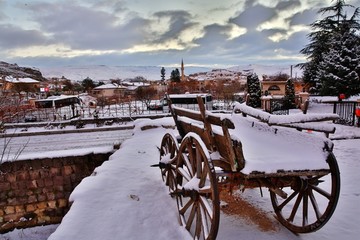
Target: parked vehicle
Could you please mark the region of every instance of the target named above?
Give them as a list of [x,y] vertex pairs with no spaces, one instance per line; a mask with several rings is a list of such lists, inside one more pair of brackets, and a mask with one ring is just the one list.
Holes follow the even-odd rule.
[[[186,93],[184,94],[169,94],[168,96],[171,101],[172,105],[175,106],[193,110],[199,110],[199,108],[197,102],[197,98],[199,95],[202,99],[204,103],[206,110],[210,110],[209,111],[213,110],[213,102],[212,95],[207,93]],[[163,111],[165,112],[169,112],[169,109],[167,101],[165,96],[163,103]]]

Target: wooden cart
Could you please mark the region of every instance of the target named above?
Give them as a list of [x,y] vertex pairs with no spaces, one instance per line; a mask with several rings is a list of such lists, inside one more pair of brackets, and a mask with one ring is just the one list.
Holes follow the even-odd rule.
[[[340,190],[340,173],[330,142],[324,141],[323,150],[325,155],[323,163],[325,167],[288,170],[283,169],[269,173],[262,171],[245,171],[245,166],[251,161],[244,158],[241,141],[230,134],[229,129],[235,129],[234,123],[229,119],[206,111],[202,100],[198,97],[199,111],[195,111],[173,106],[168,98],[169,106],[180,136],[176,136],[167,132],[162,139],[160,151],[160,161],[159,165],[163,179],[168,187],[172,197],[176,198],[178,208],[180,223],[195,239],[215,239],[217,235],[220,215],[220,202],[219,195],[220,191],[226,190],[230,192],[234,189],[240,189],[264,187],[269,188],[271,201],[278,220],[288,229],[296,233],[306,233],[318,230],[329,220],[336,207]],[[268,116],[260,111],[251,110],[247,107],[241,107],[236,110],[242,113],[238,116],[252,115],[255,121],[297,128],[310,128],[314,131],[322,131],[328,134],[336,130],[331,128],[304,126],[305,123],[280,122],[270,123]],[[322,118],[316,117],[315,120],[331,120],[333,116]],[[270,158],[268,164],[272,164]]]

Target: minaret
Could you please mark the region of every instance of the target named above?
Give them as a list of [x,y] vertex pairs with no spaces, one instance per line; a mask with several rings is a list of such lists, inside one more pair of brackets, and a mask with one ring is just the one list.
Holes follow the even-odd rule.
[[184,65],[183,60],[182,58],[181,67],[181,80],[182,82],[185,80],[184,69]]

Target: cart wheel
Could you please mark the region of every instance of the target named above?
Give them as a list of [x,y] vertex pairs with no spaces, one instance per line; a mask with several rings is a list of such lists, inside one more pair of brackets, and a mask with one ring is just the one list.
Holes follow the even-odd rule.
[[165,183],[169,188],[170,193],[171,193],[175,190],[176,186],[175,181],[175,176],[176,162],[179,146],[177,140],[175,136],[169,133],[166,133],[163,138],[161,143],[160,152],[160,166],[162,178]]
[[220,215],[220,205],[215,172],[212,164],[209,160],[208,151],[204,144],[199,136],[191,132],[190,134],[186,135],[181,144],[179,150],[178,161],[176,170],[177,174],[176,180],[177,184],[176,197],[179,212],[180,224],[185,227],[187,231],[191,234],[194,239],[215,239],[217,235]]
[[297,177],[295,181],[292,181],[291,186],[285,187],[282,190],[288,194],[287,198],[283,199],[277,196],[274,192],[270,191],[270,194],[273,207],[279,221],[287,228],[291,231],[297,233],[306,233],[316,231],[326,224],[332,215],[336,207],[340,191],[340,172],[334,155],[330,153],[327,160],[330,169],[328,174],[319,176],[309,176]]

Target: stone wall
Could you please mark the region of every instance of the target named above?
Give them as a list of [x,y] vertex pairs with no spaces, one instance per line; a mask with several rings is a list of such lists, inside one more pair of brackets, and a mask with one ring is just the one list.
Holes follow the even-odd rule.
[[50,224],[59,223],[70,207],[68,199],[71,193],[84,177],[91,175],[94,169],[108,159],[111,153],[105,153],[101,154],[90,154],[82,156],[77,156],[39,159],[10,162],[6,162],[0,165],[0,234],[16,228],[22,228]]

